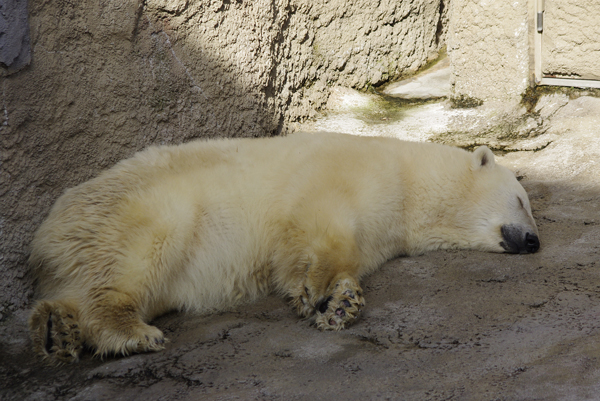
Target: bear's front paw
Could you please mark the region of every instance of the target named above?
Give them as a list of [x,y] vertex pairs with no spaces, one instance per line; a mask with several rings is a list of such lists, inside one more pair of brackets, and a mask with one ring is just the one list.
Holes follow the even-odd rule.
[[365,304],[361,288],[353,278],[344,278],[337,282],[331,295],[318,305],[315,322],[318,328],[322,330],[341,330],[356,320]]
[[163,350],[168,341],[163,334],[158,328],[139,322],[135,322],[128,326],[124,326],[114,330],[107,330],[105,327],[98,335],[91,338],[96,341],[92,343],[96,350],[95,354],[100,357],[113,354],[130,355],[131,353],[152,352]]
[[165,349],[165,344],[169,341],[164,336],[161,330],[153,326],[145,325],[142,329],[137,331],[136,336],[130,339],[129,340],[127,345],[132,351],[137,353],[144,352],[155,352]]

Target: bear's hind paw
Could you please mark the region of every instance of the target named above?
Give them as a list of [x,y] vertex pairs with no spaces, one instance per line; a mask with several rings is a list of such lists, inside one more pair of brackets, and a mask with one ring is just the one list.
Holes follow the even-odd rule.
[[50,364],[66,364],[77,362],[83,350],[84,343],[82,334],[74,310],[67,305],[60,302],[52,301],[41,301],[35,307],[30,320],[30,327],[32,331],[32,338],[35,351],[42,356]]

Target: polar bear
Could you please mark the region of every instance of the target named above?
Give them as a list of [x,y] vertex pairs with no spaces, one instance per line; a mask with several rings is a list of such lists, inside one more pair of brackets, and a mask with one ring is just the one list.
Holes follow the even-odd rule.
[[91,180],[67,191],[60,197],[33,238],[30,262],[38,281],[40,297],[29,320],[35,351],[54,362],[76,362],[85,344],[100,355],[156,351],[164,348],[163,332],[147,323],[169,310],[185,310],[206,313],[225,310],[273,292],[288,298],[300,316],[311,317],[319,329],[340,330],[355,320],[366,303],[358,280],[394,256],[419,254],[434,249],[460,248],[494,252],[535,253],[540,245],[527,194],[509,170],[496,164],[492,152],[484,146],[472,152],[436,144],[407,142],[390,138],[361,137],[326,133],[298,133],[285,137],[199,141],[177,146],[152,147],[120,163]]

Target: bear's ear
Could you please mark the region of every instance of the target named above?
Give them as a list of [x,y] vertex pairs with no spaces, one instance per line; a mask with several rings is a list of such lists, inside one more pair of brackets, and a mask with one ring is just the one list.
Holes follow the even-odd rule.
[[474,151],[472,155],[473,159],[472,169],[476,170],[484,168],[490,168],[494,167],[495,163],[494,156],[492,152],[488,147],[484,146],[480,146]]

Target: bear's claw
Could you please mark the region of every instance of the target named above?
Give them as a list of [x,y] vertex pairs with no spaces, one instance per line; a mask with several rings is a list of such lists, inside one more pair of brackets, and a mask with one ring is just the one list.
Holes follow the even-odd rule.
[[296,310],[299,315],[306,318],[314,314],[315,308],[311,302],[308,288],[304,285],[300,291],[300,295],[293,297],[291,303]]

